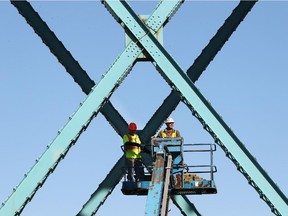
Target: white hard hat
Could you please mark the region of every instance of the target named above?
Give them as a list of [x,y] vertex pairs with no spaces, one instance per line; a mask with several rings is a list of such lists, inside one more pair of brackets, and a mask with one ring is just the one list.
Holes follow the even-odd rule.
[[169,117],[165,120],[165,124],[170,123],[174,123],[174,120],[170,117]]

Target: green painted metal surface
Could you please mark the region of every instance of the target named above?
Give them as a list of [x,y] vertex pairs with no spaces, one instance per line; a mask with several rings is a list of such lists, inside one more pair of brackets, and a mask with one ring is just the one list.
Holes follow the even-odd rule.
[[189,203],[189,200],[187,201],[188,198],[183,196],[177,195],[172,195],[171,198],[173,202],[177,207],[180,202],[181,206],[181,208],[179,205],[179,209],[181,210],[182,215],[187,216],[201,216],[201,215],[193,204]]

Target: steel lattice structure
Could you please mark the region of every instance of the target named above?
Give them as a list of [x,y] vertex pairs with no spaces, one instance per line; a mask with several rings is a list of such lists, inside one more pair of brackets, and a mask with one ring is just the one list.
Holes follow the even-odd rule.
[[[162,104],[147,123],[144,129],[140,133],[141,140],[145,143],[149,142],[150,138],[159,128],[166,117],[182,102],[187,106],[195,118],[202,124],[204,129],[209,133],[250,184],[267,204],[275,215],[288,215],[288,200],[282,192],[249,152],[205,98],[194,85],[203,72],[252,8],[257,1],[241,1],[200,54],[191,66],[185,73],[164,48],[155,36],[162,27],[166,25],[182,4],[183,0],[175,1],[164,0],[160,2],[155,10],[144,24],[125,1],[107,0],[101,2],[122,27],[132,40],[121,54],[115,60],[97,84],[87,74],[32,7],[28,1],[15,1],[11,2],[43,41],[74,80],[88,96],[78,109],[72,116],[43,154],[27,174],[11,195],[3,204],[0,210],[0,216],[19,215],[38,190],[77,141],[80,136],[86,129],[94,118],[101,112],[120,136],[126,132],[127,122],[113,106],[109,99],[116,89],[129,74],[133,67],[137,63],[139,55],[144,53],[148,61],[152,62],[155,67],[172,89],[171,94],[164,100]],[[121,169],[124,163],[124,157],[121,157],[78,214],[80,216],[96,214],[99,208],[111,193],[123,176]],[[180,210],[183,215],[201,215],[185,195],[176,195],[171,197],[174,203]],[[146,166],[151,165],[152,159],[149,155],[143,154],[143,160]]]

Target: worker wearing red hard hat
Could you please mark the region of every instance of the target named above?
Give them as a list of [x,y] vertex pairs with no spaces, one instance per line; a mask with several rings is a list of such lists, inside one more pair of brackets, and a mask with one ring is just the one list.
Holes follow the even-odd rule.
[[174,129],[174,122],[173,118],[169,117],[165,120],[164,124],[165,123],[166,124],[166,128],[160,131],[157,136],[159,138],[172,138],[181,137],[180,133],[179,131]]
[[133,122],[131,122],[128,127],[129,131],[129,133],[125,134],[123,137],[123,142],[125,149],[126,164],[128,172],[127,179],[128,177],[128,181],[135,181],[134,175],[136,175],[136,181],[142,181],[144,178],[144,169],[142,165],[141,156],[141,142],[139,137],[136,132],[137,128],[137,125]]

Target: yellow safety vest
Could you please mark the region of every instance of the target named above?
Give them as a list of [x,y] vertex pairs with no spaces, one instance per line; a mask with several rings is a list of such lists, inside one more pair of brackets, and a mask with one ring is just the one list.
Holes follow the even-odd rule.
[[[141,148],[137,146],[129,146],[127,145],[125,149],[126,149],[125,154],[126,158],[141,158]],[[139,136],[136,134],[133,135],[129,134],[125,134],[123,137],[123,141],[124,145],[128,142],[132,142],[134,143],[141,144],[141,142]]]
[[169,135],[165,129],[163,130],[161,130],[160,133],[161,138],[176,138],[177,136],[177,134],[176,130],[173,130],[171,134],[170,132]]

